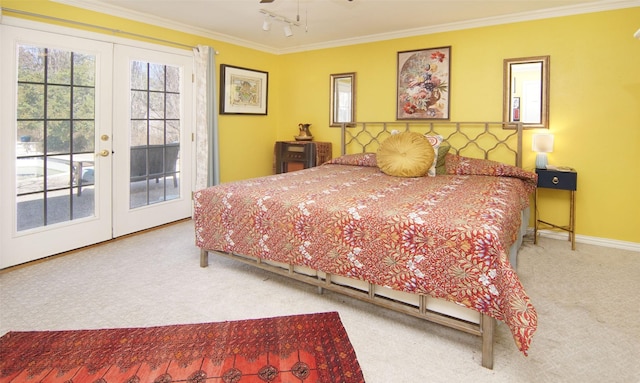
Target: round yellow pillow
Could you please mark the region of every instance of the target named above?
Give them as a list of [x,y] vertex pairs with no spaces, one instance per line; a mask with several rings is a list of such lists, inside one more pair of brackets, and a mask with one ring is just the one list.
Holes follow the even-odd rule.
[[378,166],[384,173],[392,176],[405,177],[420,177],[426,175],[433,163],[435,152],[429,141],[421,134],[414,132],[403,132],[391,136],[383,141],[377,152],[376,158]]

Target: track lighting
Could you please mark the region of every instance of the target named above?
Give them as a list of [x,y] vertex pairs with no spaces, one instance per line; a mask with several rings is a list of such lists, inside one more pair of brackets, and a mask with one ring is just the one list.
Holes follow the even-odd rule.
[[284,35],[287,37],[291,37],[293,34],[293,32],[290,24],[285,24],[283,28],[284,32]]
[[293,36],[292,26],[300,27],[302,25],[299,21],[293,20],[278,14],[268,11],[264,9],[260,9],[260,13],[264,14],[265,17],[262,28],[264,31],[268,31],[271,29],[271,25],[272,21],[276,21],[283,24],[283,31],[285,36],[289,37]]

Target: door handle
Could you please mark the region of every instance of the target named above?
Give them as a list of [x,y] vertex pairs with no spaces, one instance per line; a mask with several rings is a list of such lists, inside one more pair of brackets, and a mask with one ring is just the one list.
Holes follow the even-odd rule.
[[107,157],[109,154],[109,150],[105,149],[96,154],[100,155],[98,156]]

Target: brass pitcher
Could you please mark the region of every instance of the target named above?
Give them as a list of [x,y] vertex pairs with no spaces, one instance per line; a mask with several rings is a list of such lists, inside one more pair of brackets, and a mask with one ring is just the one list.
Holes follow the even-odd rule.
[[311,124],[306,124],[300,123],[299,126],[299,137],[303,138],[306,137],[312,137],[311,132],[310,134],[309,128]]

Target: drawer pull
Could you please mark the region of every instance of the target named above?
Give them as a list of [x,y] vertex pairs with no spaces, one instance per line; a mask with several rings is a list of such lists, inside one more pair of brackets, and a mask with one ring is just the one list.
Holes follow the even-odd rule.
[[554,176],[552,179],[552,183],[555,185],[557,185],[559,182],[559,180],[557,176]]

